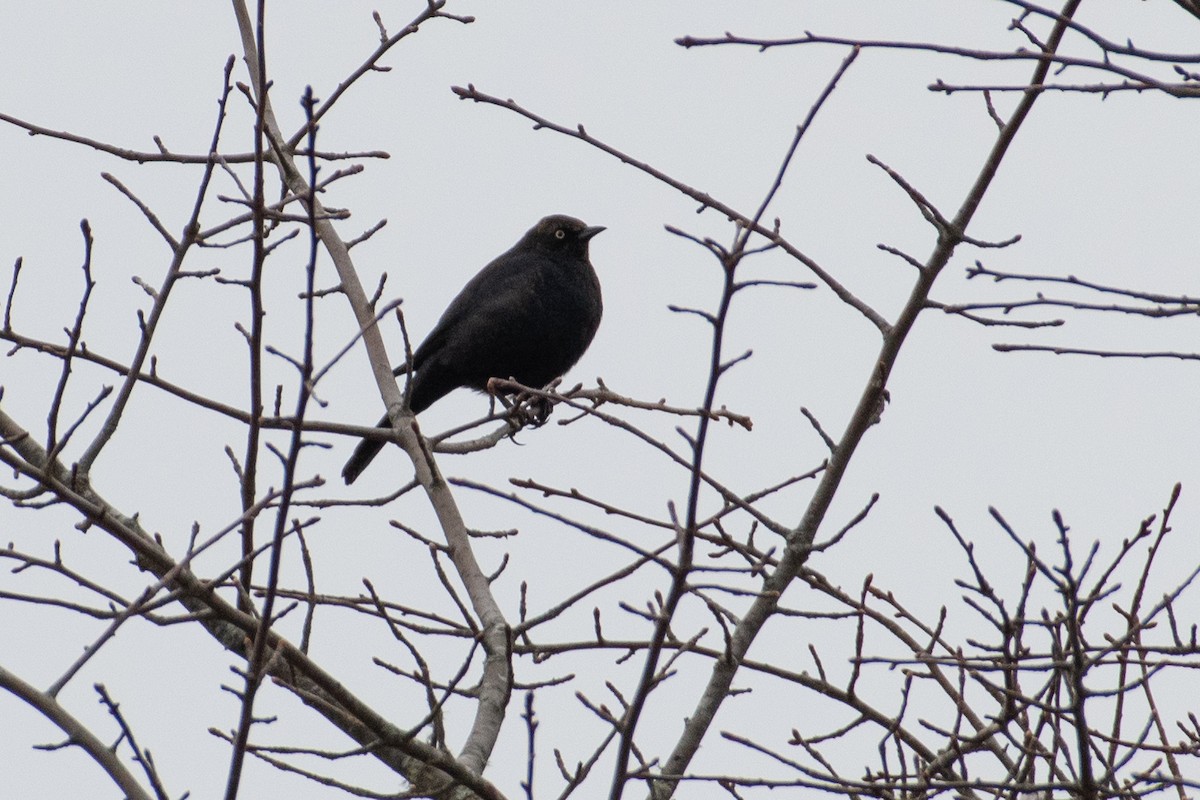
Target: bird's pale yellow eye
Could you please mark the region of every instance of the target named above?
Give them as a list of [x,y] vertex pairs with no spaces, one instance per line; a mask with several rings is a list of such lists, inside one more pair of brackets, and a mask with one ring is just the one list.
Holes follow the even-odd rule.
[[565,237],[565,231],[562,229],[557,229],[555,232],[555,238],[560,240]]

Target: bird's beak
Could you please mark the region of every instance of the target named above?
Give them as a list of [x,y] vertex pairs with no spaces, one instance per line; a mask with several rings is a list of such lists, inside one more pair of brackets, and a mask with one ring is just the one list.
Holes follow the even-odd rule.
[[580,235],[580,239],[585,242],[606,229],[604,226],[592,226],[584,228]]

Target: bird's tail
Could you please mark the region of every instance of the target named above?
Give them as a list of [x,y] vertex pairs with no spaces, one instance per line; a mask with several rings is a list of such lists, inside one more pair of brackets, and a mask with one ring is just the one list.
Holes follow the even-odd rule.
[[[409,388],[408,404],[410,413],[417,414],[461,384],[456,376],[437,369],[430,370],[421,368],[422,361],[418,360],[417,371]],[[387,440],[379,438],[369,438],[361,440],[341,471],[346,485],[352,484],[384,447]],[[411,369],[407,363],[394,369],[397,376],[407,373]],[[378,424],[379,428],[391,428],[391,423],[385,414]]]
[[[373,438],[364,438],[359,442],[352,455],[345,464],[341,473],[345,483],[349,485],[353,483],[382,449],[386,443],[385,439]],[[378,424],[379,428],[391,428],[389,418],[385,415]]]

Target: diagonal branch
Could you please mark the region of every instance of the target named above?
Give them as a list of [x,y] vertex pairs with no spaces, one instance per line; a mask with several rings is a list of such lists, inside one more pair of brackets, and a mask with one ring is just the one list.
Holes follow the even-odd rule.
[[[452,493],[402,400],[372,308],[356,272],[348,248],[294,161],[294,154],[281,133],[264,86],[260,85],[258,53],[254,27],[243,0],[233,0],[246,63],[253,80],[274,162],[290,192],[311,204],[315,232],[334,264],[344,291],[358,320],[376,382],[398,436],[398,442],[410,458],[447,539],[448,551],[481,624],[485,656],[474,721],[456,764],[471,775],[481,775],[498,738],[512,687],[511,650],[509,626],[491,591],[490,582],[476,560],[466,526]],[[410,774],[410,779],[417,782],[422,776]],[[430,0],[431,9],[443,5]]]
[[144,789],[121,761],[114,749],[102,741],[49,694],[39,690],[0,665],[0,689],[6,690],[33,708],[67,735],[70,743],[83,749],[94,762],[104,770],[129,800],[152,800],[152,796]]
[[[1030,81],[1030,87],[997,138],[970,190],[954,217],[947,235],[941,236],[927,260],[896,323],[886,336],[851,421],[831,454],[828,466],[803,516],[790,538],[779,564],[764,582],[763,589],[732,634],[729,656],[715,662],[710,679],[675,748],[662,767],[666,776],[684,775],[730,689],[742,658],[773,614],[783,594],[807,559],[817,532],[847,470],[855,450],[875,418],[883,398],[889,376],[907,336],[928,299],[933,283],[961,240],[956,235],[965,232],[1015,136],[1041,93],[1036,87],[1043,82],[1066,29],[1066,22],[1074,13],[1081,0],[1068,0]],[[671,779],[652,784],[652,798],[671,797],[679,781]]]
[[[129,550],[139,566],[161,578],[168,578],[173,594],[221,646],[242,658],[248,657],[248,645],[259,629],[260,620],[224,600],[209,583],[175,561],[156,538],[144,530],[136,517],[124,514],[91,488],[77,483],[72,472],[57,462],[48,462],[45,449],[10,417],[0,409],[0,439],[7,445],[0,449],[0,461],[17,472],[40,481],[59,500],[82,515],[85,524],[100,528]],[[370,747],[373,755],[390,768],[425,786],[445,787],[455,785],[487,800],[504,800],[501,792],[450,754],[412,738],[411,734],[392,724],[273,629],[267,633],[266,647],[271,654],[266,673],[362,746]]]
[[[173,256],[162,285],[155,295],[153,306],[142,328],[142,334],[128,371],[102,427],[79,460],[79,474],[86,479],[92,465],[104,447],[112,438],[138,382],[137,376],[149,354],[152,339],[173,287],[181,276],[183,262],[199,229],[198,221],[216,161],[210,160],[206,164],[189,220],[184,226],[183,236],[174,248]],[[230,79],[233,63],[232,58],[225,64],[223,89],[210,146],[210,154],[216,152],[225,119],[226,106],[231,88]]]

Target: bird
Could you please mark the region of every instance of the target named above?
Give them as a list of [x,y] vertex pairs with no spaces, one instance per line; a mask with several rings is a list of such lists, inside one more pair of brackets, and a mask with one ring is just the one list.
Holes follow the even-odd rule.
[[[411,374],[408,407],[416,415],[455,389],[464,386],[485,393],[490,378],[511,378],[526,386],[542,387],[567,372],[584,354],[598,330],[603,309],[600,281],[589,259],[589,241],[606,227],[590,226],[576,218],[560,214],[545,217],[527,231],[513,247],[490,262],[468,282],[446,308],[436,325],[412,354],[411,361],[395,368],[395,375]],[[385,445],[383,439],[364,438],[341,470],[346,485],[352,484]],[[378,427],[391,427],[386,414]]]

